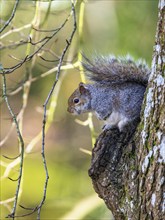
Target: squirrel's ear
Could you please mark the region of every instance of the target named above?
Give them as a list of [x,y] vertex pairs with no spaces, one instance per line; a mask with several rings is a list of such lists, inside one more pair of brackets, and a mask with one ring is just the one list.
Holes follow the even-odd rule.
[[80,94],[84,94],[89,90],[87,89],[85,84],[81,82],[79,85],[79,88]]

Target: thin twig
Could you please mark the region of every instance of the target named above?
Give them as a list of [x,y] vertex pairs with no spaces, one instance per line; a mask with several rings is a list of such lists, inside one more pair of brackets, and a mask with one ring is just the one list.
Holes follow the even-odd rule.
[[18,156],[14,157],[10,157],[3,155],[2,156],[7,159],[12,160],[14,160],[21,156],[20,153]]
[[17,179],[14,179],[10,177],[8,177],[8,179],[14,182],[14,181],[18,181],[20,177],[16,178]]
[[1,51],[8,48],[9,49],[13,49],[18,48],[18,47],[29,43],[29,37],[26,38],[28,39],[23,40],[22,38],[21,40],[14,42],[10,42],[12,43],[8,45],[4,45],[2,44],[0,45],[0,49]]
[[50,30],[46,30],[38,29],[34,27],[33,28],[34,30],[40,32],[54,32],[59,30],[59,28],[54,29]]
[[15,198],[16,197],[11,197],[13,198],[5,199],[7,200],[0,201],[0,205],[2,205],[13,202]]
[[[58,70],[58,67],[55,67],[49,70],[50,71],[45,72],[38,76],[34,77],[28,81],[30,82],[34,82],[40,79],[52,74]],[[77,68],[79,66],[79,62],[77,61],[73,64],[69,64],[61,66],[61,70],[72,69]],[[19,84],[20,86],[13,89],[12,90],[9,94],[8,92],[8,96],[12,96],[20,92],[23,89],[22,82],[23,84],[22,80]],[[25,79],[24,83],[28,82]]]
[[[50,41],[65,25],[68,21],[71,16],[71,13],[70,13],[61,26],[57,29],[55,31],[52,35],[49,35],[51,36],[47,39],[45,41],[39,48],[30,55],[26,56],[27,57],[20,62],[14,66],[9,68],[4,68],[3,73],[4,74],[9,74],[16,70],[17,69],[21,66],[26,62],[31,60],[33,57],[34,56]],[[1,72],[0,74],[2,74]]]
[[13,33],[17,33],[17,31],[20,35],[21,33],[21,37],[25,37],[24,33],[23,35],[21,31],[21,30],[29,28],[33,25],[31,24],[26,24],[28,25],[24,25],[23,27],[18,28],[14,28],[14,27],[10,30],[2,35],[0,37],[1,40],[7,36]]
[[[4,138],[4,140],[3,138],[0,142],[0,149],[2,147],[9,138],[12,133],[13,129],[14,129],[14,125],[15,125],[13,122],[7,134]],[[19,93],[18,92],[17,90],[20,90],[21,92],[22,88],[22,85],[18,87],[19,88],[14,89],[15,94]],[[19,113],[17,116],[17,121],[19,121],[21,114],[20,114],[22,112],[19,112]],[[10,93],[6,95],[9,97],[10,95]],[[3,98],[2,100],[0,103],[1,105],[1,102],[3,102]]]
[[58,60],[60,59],[56,60],[53,60],[55,59],[51,60],[46,59],[44,58],[45,57],[39,56],[41,59],[47,62],[54,62],[52,63],[60,61]]
[[68,49],[71,44],[73,37],[76,31],[77,26],[76,22],[76,18],[75,7],[73,3],[72,4],[72,9],[74,24],[73,30],[70,36],[69,40],[65,41],[67,42],[66,46],[63,51],[61,55],[60,60],[58,66],[56,77],[51,89],[47,97],[43,106],[44,110],[43,120],[42,133],[42,153],[41,151],[44,167],[46,176],[44,188],[43,197],[39,206],[38,207],[38,213],[37,218],[38,220],[40,219],[41,209],[43,205],[46,198],[47,189],[49,177],[47,165],[45,154],[45,130],[47,114],[47,106],[51,97],[52,94],[59,79],[60,73],[61,68],[64,57]]
[[[29,215],[37,211],[38,209],[38,218],[40,218],[41,209],[43,205],[46,198],[46,193],[47,189],[48,179],[49,178],[48,173],[45,155],[45,149],[44,151],[45,143],[45,130],[47,130],[46,121],[47,114],[46,113],[47,109],[47,105],[51,96],[53,92],[59,77],[60,71],[61,69],[74,68],[74,64],[70,64],[68,65],[62,66],[62,64],[64,61],[64,57],[71,43],[74,33],[76,30],[76,20],[74,8],[74,5],[72,5],[72,12],[74,16],[74,29],[69,40],[66,40],[66,46],[63,51],[62,56],[61,54],[60,61],[58,67],[54,68],[50,71],[47,72],[40,77],[39,77],[32,79],[28,79],[28,82],[32,82],[42,77],[44,77],[54,72],[55,71],[57,71],[56,79],[54,84],[54,88],[52,90],[51,94],[47,95],[49,96],[49,99],[44,103],[46,103],[45,108],[45,118],[43,121],[43,127],[42,132],[44,129],[44,136],[42,135],[43,140],[42,149],[42,155],[44,166],[44,167],[46,174],[46,178],[44,188],[44,192],[43,197],[41,202],[38,206],[33,209],[31,213],[28,213],[21,216],[17,216],[16,213],[17,202],[18,201],[14,200],[14,205],[15,209],[13,212],[13,209],[10,215],[8,215],[8,219],[10,217],[14,219],[14,217],[21,217]],[[6,173],[5,172],[5,176],[8,175],[12,167],[19,163],[20,163],[20,159],[20,158],[18,158],[13,162],[15,163],[11,163],[11,166],[9,166]],[[71,13],[61,26],[60,29],[62,29],[65,25],[71,15]],[[25,59],[20,62],[20,66],[27,61],[31,59],[28,59],[28,56],[26,56]],[[18,187],[16,191],[17,198],[18,198],[19,192]],[[21,159],[22,163],[22,167],[20,164],[20,169],[23,168],[23,160]],[[22,177],[22,174],[21,174],[18,179],[18,183],[19,182],[21,177]],[[75,65],[79,65],[77,61]],[[17,121],[18,121],[18,118],[15,117]],[[5,74],[3,74],[3,77],[5,77]],[[45,123],[44,125],[44,121],[45,119]],[[34,57],[33,55],[32,59]],[[46,125],[46,129],[45,127]]]
[[21,183],[23,169],[24,155],[24,143],[19,127],[17,119],[14,113],[13,112],[13,111],[8,100],[7,94],[6,91],[6,77],[3,73],[2,77],[3,79],[3,96],[5,100],[7,107],[12,117],[13,121],[15,124],[18,138],[20,145],[21,150],[20,155],[20,163],[19,176],[18,180],[17,187],[16,191],[15,196],[13,207],[11,214],[10,214],[6,217],[10,217],[14,219],[14,218],[16,211],[18,199]]
[[19,218],[28,216],[33,214],[34,213],[38,210],[38,206],[37,206],[34,208],[28,208],[24,207],[21,205],[19,205],[20,207],[26,210],[31,210],[31,212],[25,214],[19,215],[15,215],[16,218]]
[[12,20],[14,18],[15,14],[19,1],[20,0],[16,0],[12,13],[9,19],[5,22],[4,26],[0,29],[0,33],[7,27]]

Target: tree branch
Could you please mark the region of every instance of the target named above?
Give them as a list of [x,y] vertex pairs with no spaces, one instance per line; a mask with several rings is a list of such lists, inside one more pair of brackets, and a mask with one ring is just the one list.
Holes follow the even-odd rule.
[[70,18],[71,16],[71,12],[69,15],[62,24],[59,28],[55,29],[54,33],[45,39],[44,38],[45,42],[40,46],[39,47],[39,48],[30,55],[28,55],[20,62],[14,66],[13,66],[9,68],[4,68],[2,73],[1,71],[0,74],[9,74],[11,73],[20,67],[26,62],[31,60],[39,51],[41,51],[42,48],[57,34],[66,24]]
[[46,176],[44,188],[43,197],[40,204],[39,204],[38,208],[38,212],[37,219],[39,220],[40,219],[41,209],[43,205],[46,198],[46,195],[48,183],[49,177],[47,165],[45,154],[45,131],[47,111],[47,106],[54,90],[57,83],[59,79],[62,63],[65,55],[69,47],[70,46],[73,39],[74,35],[76,31],[77,24],[76,23],[76,17],[75,6],[72,2],[73,23],[73,29],[70,36],[69,40],[65,41],[67,42],[66,46],[63,51],[61,55],[57,69],[57,72],[55,80],[49,93],[47,97],[43,106],[44,110],[43,120],[42,129],[42,153],[41,151],[44,167]]
[[17,119],[14,113],[13,112],[13,111],[8,100],[7,94],[6,91],[6,79],[5,75],[2,75],[3,81],[3,96],[4,98],[9,111],[12,117],[13,121],[15,124],[18,138],[20,147],[21,148],[20,159],[20,164],[19,175],[17,187],[15,195],[14,203],[13,208],[11,214],[8,215],[8,217],[14,218],[16,211],[18,199],[19,194],[20,190],[21,183],[23,170],[24,156],[24,141],[21,134],[18,123]]
[[12,13],[9,19],[5,22],[4,26],[0,29],[0,33],[8,26],[14,17],[16,12],[16,10],[18,6],[19,0],[16,0],[15,3]]

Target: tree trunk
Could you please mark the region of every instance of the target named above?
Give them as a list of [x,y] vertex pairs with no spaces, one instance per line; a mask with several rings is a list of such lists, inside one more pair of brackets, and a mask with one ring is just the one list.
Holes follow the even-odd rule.
[[91,167],[89,170],[89,175],[92,179],[93,185],[95,190],[104,201],[113,214],[116,220],[128,219],[135,220],[140,219],[138,220],[148,219],[161,220],[165,219],[165,175],[165,120],[165,67],[164,63],[165,59],[165,43],[164,39],[165,33],[165,4],[164,0],[160,0],[158,7],[159,11],[156,35],[151,74],[143,106],[142,112],[141,123],[136,131],[137,122],[136,121],[132,127],[128,126],[127,130],[121,133],[116,129],[103,131],[98,138],[92,153],[92,158]]

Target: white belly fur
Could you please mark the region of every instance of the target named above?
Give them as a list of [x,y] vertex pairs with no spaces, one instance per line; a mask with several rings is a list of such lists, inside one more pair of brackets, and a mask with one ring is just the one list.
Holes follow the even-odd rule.
[[117,112],[112,112],[110,116],[106,119],[106,127],[118,127],[120,131],[122,130],[124,126],[128,123],[128,118],[121,114]]

